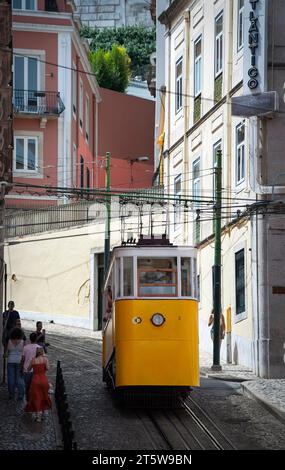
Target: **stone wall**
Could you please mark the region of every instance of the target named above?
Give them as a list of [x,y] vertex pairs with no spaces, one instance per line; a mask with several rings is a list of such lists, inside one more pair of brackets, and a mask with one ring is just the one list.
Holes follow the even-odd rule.
[[101,28],[106,27],[116,27],[133,25],[138,24],[142,24],[146,26],[153,27],[153,24],[148,6],[148,1],[142,0],[75,0],[75,2],[83,24],[92,27],[97,27]]

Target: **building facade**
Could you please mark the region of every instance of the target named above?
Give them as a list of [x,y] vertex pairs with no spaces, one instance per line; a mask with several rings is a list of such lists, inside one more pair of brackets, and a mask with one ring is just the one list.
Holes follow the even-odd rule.
[[[87,41],[80,38],[80,21],[72,1],[13,0],[13,43],[14,51],[13,74],[14,136],[13,181],[16,185],[7,197],[7,207],[16,208],[29,208],[67,202],[65,198],[45,194],[47,190],[36,186],[91,189],[104,185],[102,158],[108,150],[112,152],[113,165],[123,169],[113,175],[113,186],[120,186],[124,181],[127,187],[146,187],[151,186],[153,162],[153,151],[152,147],[154,120],[154,104],[146,100],[131,97],[99,88],[88,59],[89,46]],[[133,165],[134,160],[143,155],[149,157],[146,163]],[[130,122],[122,126],[122,114],[129,116]],[[141,138],[141,125],[146,120],[144,139]],[[123,182],[121,177],[122,170],[125,175]]]
[[[170,214],[170,237],[176,243],[197,245],[199,252],[198,280],[200,288],[200,344],[202,349],[213,352],[208,321],[213,305],[213,281],[216,186],[218,149],[222,151],[222,280],[222,310],[227,320],[227,334],[221,348],[222,359],[252,367],[261,377],[285,377],[284,342],[285,323],[281,305],[284,301],[284,279],[277,281],[281,271],[284,227],[283,203],[284,187],[278,175],[285,171],[280,152],[283,145],[282,127],[284,102],[282,88],[284,83],[283,58],[285,42],[278,14],[284,10],[285,4],[261,0],[172,0],[158,19],[165,27],[165,83],[166,87],[164,157],[162,164],[166,191],[177,196],[177,202]],[[281,204],[278,216],[272,196],[274,186]],[[188,195],[189,203],[178,203],[182,196]],[[279,243],[273,248],[270,241],[273,237]]]
[[[101,97],[95,76],[91,74],[91,69],[88,59],[88,45],[82,42],[79,32],[79,19],[75,14],[74,3],[67,1],[55,2],[39,0],[28,1],[13,0],[13,36],[14,58],[13,68],[14,140],[13,177],[14,183],[24,183],[63,187],[79,187],[83,184],[94,188],[94,162],[96,158],[96,115]],[[34,200],[39,198],[43,204],[44,196],[31,195],[24,197],[21,193],[21,189],[17,187],[17,193],[13,190],[7,199],[7,205],[21,207],[21,203],[27,204],[27,199]],[[52,198],[48,198],[49,204]]]

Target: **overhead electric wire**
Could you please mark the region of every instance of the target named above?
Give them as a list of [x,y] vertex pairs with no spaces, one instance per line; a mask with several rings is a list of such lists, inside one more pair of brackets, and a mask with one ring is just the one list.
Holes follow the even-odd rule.
[[[47,65],[81,73],[86,75],[93,76],[96,80],[96,75],[95,73],[76,68],[58,64],[41,59],[37,57],[36,60]],[[158,88],[154,88],[156,91],[167,94],[174,95],[179,95],[183,97],[195,99],[195,95],[193,95],[186,93],[178,93],[175,91],[165,89],[164,91]],[[211,98],[200,96],[201,101],[208,101],[217,104],[222,100],[216,100],[213,98]],[[16,52],[12,51],[13,56],[30,57],[29,55]],[[248,104],[239,104],[240,107],[247,108],[252,108],[252,106]],[[0,51],[1,50],[5,52],[10,52],[10,49],[2,47],[0,47]],[[268,108],[258,107],[262,111],[268,112]],[[285,114],[285,111],[279,110],[275,113],[281,114]],[[232,103],[225,100],[223,104],[231,105]]]

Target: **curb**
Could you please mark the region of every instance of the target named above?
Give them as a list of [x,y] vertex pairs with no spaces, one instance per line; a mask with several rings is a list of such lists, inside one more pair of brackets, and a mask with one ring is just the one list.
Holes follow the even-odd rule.
[[213,374],[209,374],[205,375],[209,378],[210,378],[223,381],[241,383],[247,381],[254,380],[252,379],[247,379],[249,378],[231,376],[221,375],[221,376]]
[[266,400],[262,395],[247,388],[246,384],[242,383],[241,385],[243,390],[244,395],[249,396],[247,397],[252,398],[255,400],[260,404],[276,418],[283,424],[285,424],[285,412],[280,410],[279,408]]

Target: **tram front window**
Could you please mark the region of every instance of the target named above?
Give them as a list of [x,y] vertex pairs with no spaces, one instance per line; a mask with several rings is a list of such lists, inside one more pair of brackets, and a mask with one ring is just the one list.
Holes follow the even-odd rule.
[[191,296],[191,259],[189,258],[181,258],[181,295],[184,296]]
[[176,258],[138,258],[138,290],[139,296],[173,296],[177,295],[177,263]]

